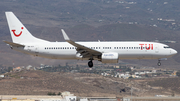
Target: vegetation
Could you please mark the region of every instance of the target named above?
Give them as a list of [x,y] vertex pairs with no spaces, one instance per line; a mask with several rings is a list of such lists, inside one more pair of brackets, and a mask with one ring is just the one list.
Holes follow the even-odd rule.
[[47,95],[52,96],[57,96],[55,95],[61,96],[61,92],[60,91],[57,95],[55,92],[48,92]]
[[48,92],[47,96],[48,95],[53,96],[56,96],[55,92]]
[[57,95],[61,96],[61,92],[60,91]]
[[1,70],[0,68],[0,74],[1,74],[12,71],[13,69],[13,67],[7,67],[0,65]]
[[176,72],[176,74],[179,78],[180,76],[180,71]]

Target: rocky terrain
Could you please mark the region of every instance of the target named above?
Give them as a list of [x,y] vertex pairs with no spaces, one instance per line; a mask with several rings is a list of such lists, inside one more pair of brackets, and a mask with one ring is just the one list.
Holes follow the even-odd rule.
[[[96,74],[80,73],[64,73],[56,72],[52,73],[40,71],[22,71],[20,72],[15,72],[7,73],[5,78],[1,79],[0,80],[0,95],[47,95],[49,91],[50,92],[54,92],[56,93],[65,91],[69,91],[77,96],[108,96],[112,97],[116,96],[120,97],[121,96],[128,96],[131,94],[130,90],[132,85],[133,92],[133,96],[148,96],[163,95],[170,95],[173,93],[177,95],[179,95],[179,89],[178,91],[179,86],[177,80],[179,81],[179,78],[169,79],[161,79],[161,83],[156,79],[147,79],[141,80],[131,79],[127,80],[119,78],[107,77],[101,76]],[[170,79],[171,83],[168,83]],[[175,86],[176,88],[173,87]]]

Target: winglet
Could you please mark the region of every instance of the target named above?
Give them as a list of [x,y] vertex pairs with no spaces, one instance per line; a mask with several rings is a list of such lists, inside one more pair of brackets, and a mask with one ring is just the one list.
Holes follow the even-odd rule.
[[71,39],[67,36],[67,35],[63,29],[61,29],[63,36],[66,41],[69,40]]

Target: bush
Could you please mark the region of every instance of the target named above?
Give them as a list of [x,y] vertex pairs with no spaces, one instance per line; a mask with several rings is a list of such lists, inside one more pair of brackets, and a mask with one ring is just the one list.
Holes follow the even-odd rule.
[[179,78],[180,76],[180,72],[179,70],[176,74]]
[[56,95],[55,92],[51,93],[53,92],[48,92],[48,94],[46,95],[55,96]]
[[60,91],[57,95],[61,96],[61,92]]

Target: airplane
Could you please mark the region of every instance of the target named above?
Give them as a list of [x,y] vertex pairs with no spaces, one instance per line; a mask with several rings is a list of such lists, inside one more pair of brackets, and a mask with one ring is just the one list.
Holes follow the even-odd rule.
[[52,42],[37,38],[32,35],[20,21],[14,14],[13,12],[5,12],[10,32],[12,38],[12,42],[4,41],[6,43],[14,50],[27,54],[46,58],[53,59],[70,59],[85,60],[89,60],[88,65],[90,68],[93,67],[93,60],[97,60],[103,63],[117,63],[121,59],[157,59],[158,61],[157,65],[160,66],[161,64],[160,60],[167,60],[167,58],[171,57],[176,54],[178,54],[176,50],[171,48],[167,45],[160,43],[153,42],[135,41],[104,41],[78,42],[72,41],[68,36],[62,28],[61,30],[64,38],[66,42]]

